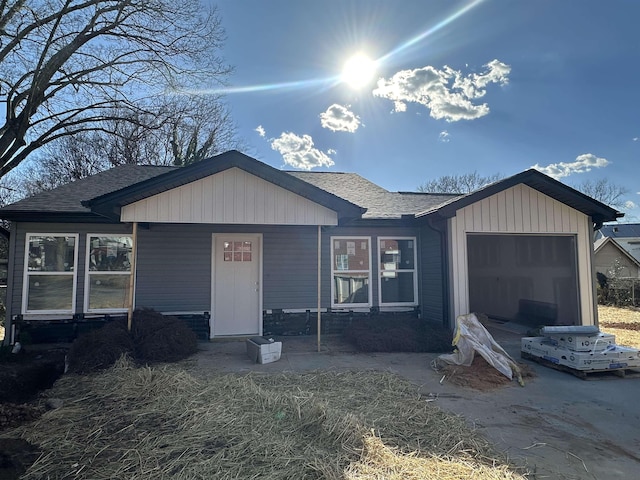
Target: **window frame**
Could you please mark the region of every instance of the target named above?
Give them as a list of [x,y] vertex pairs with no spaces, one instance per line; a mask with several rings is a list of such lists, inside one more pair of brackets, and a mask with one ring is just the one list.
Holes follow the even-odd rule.
[[[75,233],[55,233],[47,232],[43,233],[37,232],[27,232],[25,236],[25,249],[23,259],[24,263],[23,268],[23,278],[22,301],[21,311],[23,315],[37,315],[60,314],[74,314],[76,310],[77,288],[78,257],[79,245],[79,234]],[[74,238],[74,266],[72,272],[53,272],[29,271],[29,249],[30,239],[34,237],[69,237]],[[52,276],[72,276],[72,288],[71,309],[28,310],[29,280],[31,275]]]
[[[377,271],[378,275],[377,279],[378,283],[378,302],[381,307],[399,307],[418,306],[418,266],[417,249],[418,251],[417,237],[411,236],[381,236],[377,238]],[[387,241],[390,240],[408,240],[413,241],[413,269],[399,269],[389,270],[381,268],[381,241]],[[414,302],[383,302],[382,291],[382,284],[383,272],[392,273],[390,272],[403,273],[407,274],[411,272],[413,275],[413,292]]]
[[[133,234],[129,233],[112,233],[108,234],[94,233],[90,233],[86,235],[86,248],[84,286],[84,312],[89,313],[123,313],[128,311],[128,307],[118,308],[107,308],[97,309],[99,308],[90,309],[89,301],[90,301],[90,276],[111,275],[120,275],[129,277],[129,286],[130,284],[130,278],[133,273],[130,266],[129,271],[91,271],[89,267],[90,266],[91,244],[90,237],[129,237],[133,244]],[[133,295],[132,291],[129,295]]]
[[[373,248],[371,236],[358,236],[340,235],[340,236],[330,236],[331,268],[331,308],[339,309],[342,308],[370,308],[373,304],[373,293],[372,284],[373,280],[372,257],[372,250]],[[347,274],[352,273],[367,273],[368,277],[368,303],[335,303],[335,275],[341,273]],[[368,270],[342,270],[336,268],[335,259],[334,248],[336,240],[343,240],[368,241],[368,261],[369,263]]]

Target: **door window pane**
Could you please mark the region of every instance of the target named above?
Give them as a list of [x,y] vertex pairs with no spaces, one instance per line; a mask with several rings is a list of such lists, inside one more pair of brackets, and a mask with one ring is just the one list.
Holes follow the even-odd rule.
[[232,261],[235,262],[252,262],[252,241],[225,241],[223,244],[223,261],[228,262]]

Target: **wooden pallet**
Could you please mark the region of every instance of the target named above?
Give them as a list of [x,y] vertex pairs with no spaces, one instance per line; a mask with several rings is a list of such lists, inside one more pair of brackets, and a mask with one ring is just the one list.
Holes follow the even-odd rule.
[[580,370],[569,367],[565,365],[557,364],[544,358],[535,356],[526,352],[521,352],[521,358],[533,361],[539,364],[553,369],[571,374],[583,380],[594,380],[606,378],[613,378],[640,377],[640,369],[623,368],[617,369],[595,370]]

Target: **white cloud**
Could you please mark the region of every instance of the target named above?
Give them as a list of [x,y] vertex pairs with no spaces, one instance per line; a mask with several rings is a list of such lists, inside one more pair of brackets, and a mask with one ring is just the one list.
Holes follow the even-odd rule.
[[610,163],[607,159],[598,157],[589,153],[580,155],[577,157],[575,162],[568,163],[562,162],[548,165],[543,167],[538,164],[534,165],[532,168],[536,169],[545,174],[557,179],[563,178],[575,173],[583,173],[588,172],[593,168],[600,168],[605,167]]
[[283,157],[285,164],[299,169],[308,170],[317,167],[326,166],[328,167],[334,165],[334,161],[325,153],[315,148],[311,136],[305,134],[301,137],[291,132],[283,132],[280,137],[271,141],[271,148],[279,152]]
[[628,210],[630,210],[634,209],[638,207],[638,204],[634,203],[634,202],[629,200],[629,201],[624,202],[624,208]]
[[430,110],[431,117],[452,122],[462,120],[470,120],[482,117],[489,113],[489,108],[487,104],[474,104],[472,100],[483,97],[486,93],[485,88],[492,83],[507,84],[511,67],[498,60],[494,60],[485,65],[486,71],[480,74],[470,74],[465,76],[459,71],[446,66],[441,70],[428,66],[413,70],[403,70],[398,72],[389,79],[380,79],[377,84],[377,88],[373,91],[373,95],[394,101],[395,112],[405,112],[409,102],[421,104]]
[[448,131],[445,130],[441,132],[440,133],[438,139],[441,142],[446,143],[450,142],[450,133],[449,135]]
[[262,125],[259,125],[259,126],[255,128],[255,130],[259,135],[259,136],[264,138],[266,136],[266,132]]
[[353,133],[357,130],[361,123],[359,117],[352,112],[347,107],[337,104],[333,104],[324,112],[319,115],[321,120],[322,127],[335,131],[340,131]]
[[635,142],[639,140],[640,138],[640,137],[634,137],[633,140]]

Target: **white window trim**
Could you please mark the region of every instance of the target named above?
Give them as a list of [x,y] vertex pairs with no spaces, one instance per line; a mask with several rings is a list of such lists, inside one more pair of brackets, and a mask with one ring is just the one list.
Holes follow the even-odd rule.
[[[111,313],[123,313],[128,311],[128,307],[121,308],[93,309],[89,309],[89,301],[90,275],[132,275],[132,271],[127,272],[109,271],[102,272],[100,271],[95,271],[91,272],[89,268],[90,262],[91,247],[90,242],[90,237],[133,237],[132,233],[125,233],[121,234],[117,233],[104,234],[96,233],[91,233],[86,236],[85,276],[84,283],[84,312],[89,313],[102,313],[106,314]],[[134,293],[130,292],[130,296]]]
[[[372,290],[373,275],[372,254],[372,237],[368,236],[354,236],[345,235],[341,236],[330,236],[331,248],[330,247],[331,256],[330,260],[331,264],[331,304],[332,308],[349,308],[370,307],[373,305]],[[344,303],[334,303],[335,295],[335,286],[334,275],[339,272],[344,273],[364,273],[366,270],[336,270],[334,263],[334,240],[367,240],[369,247],[369,269],[366,271],[369,277],[368,286],[368,303],[352,303],[348,304]]]
[[[379,306],[384,307],[418,306],[418,272],[417,249],[417,238],[410,236],[384,236],[382,237],[377,237],[377,270],[378,276],[377,280],[378,284],[378,292]],[[409,240],[413,241],[414,262],[414,266],[413,270],[403,269],[405,270],[393,270],[394,272],[405,273],[413,272],[414,302],[382,302],[382,274],[383,270],[380,266],[380,256],[381,248],[380,243],[387,240]]]
[[[22,300],[22,306],[21,311],[23,315],[31,315],[70,314],[74,314],[76,309],[77,280],[78,264],[79,234],[71,233],[43,233],[35,232],[33,233],[27,233],[25,239],[25,248],[23,262],[24,262]],[[71,309],[67,310],[28,310],[28,289],[30,272],[28,269],[29,242],[31,237],[72,237],[75,239],[74,256],[74,266],[72,274],[73,280]],[[69,275],[68,273],[52,272],[40,272],[34,271],[32,275],[55,276]]]

